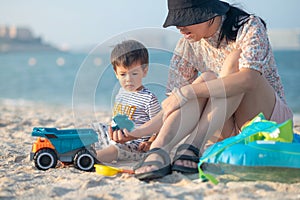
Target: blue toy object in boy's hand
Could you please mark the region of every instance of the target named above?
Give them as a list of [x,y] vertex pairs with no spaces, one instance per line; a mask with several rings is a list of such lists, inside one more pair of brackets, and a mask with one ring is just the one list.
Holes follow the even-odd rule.
[[126,128],[130,133],[134,128],[134,124],[132,120],[129,120],[127,115],[121,115],[119,114],[114,117],[113,116],[113,121],[111,126],[113,130],[113,131],[115,130],[124,129]]

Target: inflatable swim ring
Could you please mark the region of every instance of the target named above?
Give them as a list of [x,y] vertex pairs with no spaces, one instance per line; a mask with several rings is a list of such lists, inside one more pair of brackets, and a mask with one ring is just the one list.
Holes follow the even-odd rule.
[[205,173],[201,170],[200,166],[204,163],[206,163],[206,171],[210,172],[210,167],[214,173],[227,173],[236,175],[249,180],[266,180],[284,182],[300,182],[300,135],[293,134],[292,130],[293,128],[291,119],[281,124],[279,124],[265,120],[263,115],[260,114],[248,123],[242,128],[242,132],[238,135],[224,140],[213,145],[205,151],[199,162],[199,173],[202,178],[207,178]]

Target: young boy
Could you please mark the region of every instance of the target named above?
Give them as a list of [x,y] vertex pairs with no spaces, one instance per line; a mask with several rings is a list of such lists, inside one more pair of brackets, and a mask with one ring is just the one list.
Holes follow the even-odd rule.
[[[118,114],[127,115],[129,119],[133,121],[136,127],[140,126],[154,117],[159,112],[161,108],[156,96],[153,93],[143,86],[142,79],[147,75],[149,59],[148,52],[144,45],[134,40],[127,40],[115,46],[111,54],[111,62],[116,76],[120,83],[121,87],[115,99],[115,103],[113,111],[113,117]],[[136,160],[140,159],[144,152],[148,150],[152,141],[156,138],[155,133],[151,136],[144,137],[127,142],[123,144],[113,142],[108,135],[108,126],[101,124],[93,124],[94,128],[99,132],[100,139],[99,143],[102,145],[102,149],[96,150],[97,154],[97,161],[109,163],[113,161],[124,160]],[[117,131],[122,134],[121,130]]]

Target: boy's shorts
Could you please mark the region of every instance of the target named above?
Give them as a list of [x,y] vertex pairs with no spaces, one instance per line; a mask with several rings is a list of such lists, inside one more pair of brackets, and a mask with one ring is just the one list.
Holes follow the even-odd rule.
[[106,124],[98,123],[93,123],[92,126],[94,129],[98,134],[98,141],[95,145],[95,149],[98,150],[105,148],[109,146],[113,146],[117,149],[118,153],[117,157],[117,161],[127,161],[129,160],[134,161],[139,160],[143,157],[144,153],[144,152],[139,151],[138,149],[140,142],[139,140],[135,140],[129,141],[123,144],[117,143],[109,138],[108,127]]

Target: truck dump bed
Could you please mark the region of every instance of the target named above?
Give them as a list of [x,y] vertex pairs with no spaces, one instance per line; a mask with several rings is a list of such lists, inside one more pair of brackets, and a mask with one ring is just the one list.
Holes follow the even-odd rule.
[[60,130],[56,128],[45,128],[35,127],[32,132],[32,136],[44,137],[50,140],[52,144],[55,148],[57,152],[61,154],[86,146],[88,146],[98,141],[98,136],[96,132],[92,129],[68,129]]

